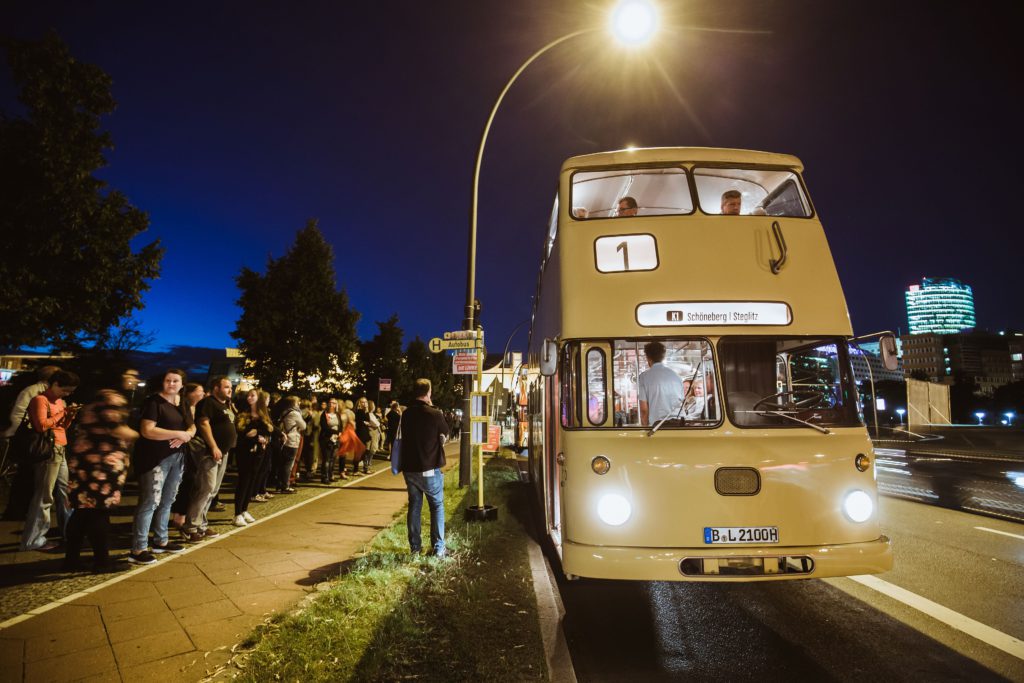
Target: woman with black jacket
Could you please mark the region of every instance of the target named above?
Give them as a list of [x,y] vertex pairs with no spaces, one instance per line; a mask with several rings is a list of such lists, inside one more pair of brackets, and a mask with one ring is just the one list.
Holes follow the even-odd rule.
[[256,485],[256,476],[262,470],[265,460],[269,457],[268,448],[274,429],[268,408],[269,393],[251,388],[245,397],[248,409],[239,413],[236,420],[236,429],[239,435],[236,449],[238,472],[238,482],[235,494],[235,526],[245,526],[256,519],[247,511]]
[[[338,441],[342,426],[338,400],[332,397],[320,417],[319,441],[321,458],[321,483],[330,484],[333,479],[334,465],[337,457]],[[347,479],[343,464],[340,475],[342,479]]]

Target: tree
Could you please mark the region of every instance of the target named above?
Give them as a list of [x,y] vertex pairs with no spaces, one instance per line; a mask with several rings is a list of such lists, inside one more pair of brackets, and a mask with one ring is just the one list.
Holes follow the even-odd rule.
[[0,116],[0,346],[54,346],[68,349],[103,340],[131,311],[142,308],[142,293],[148,289],[148,281],[157,277],[163,251],[157,239],[133,253],[130,241],[148,228],[148,216],[93,174],[106,165],[103,151],[112,147],[111,135],[100,129],[100,117],[115,110],[110,78],[99,67],[75,61],[64,42],[52,33],[40,42],[3,41],[8,63],[26,113],[24,118]]
[[411,384],[402,347],[404,333],[398,322],[398,314],[393,314],[385,321],[376,323],[379,331],[373,338],[360,344],[360,359],[362,366],[363,375],[357,385],[359,394],[376,400],[379,378],[392,379],[392,386],[390,397],[402,397],[411,390]]
[[358,343],[355,327],[359,314],[351,309],[346,291],[337,289],[333,260],[333,251],[320,232],[316,220],[310,219],[305,227],[298,231],[295,241],[287,253],[278,259],[268,258],[266,273],[262,275],[244,266],[236,280],[242,296],[237,301],[243,312],[232,333],[261,386],[271,388],[289,387],[293,391],[311,390],[313,377],[335,390],[340,386],[343,373],[351,370]]
[[428,378],[432,384],[432,401],[435,406],[446,408],[453,408],[456,400],[454,377],[451,373],[451,357],[446,353],[435,354],[430,352],[426,343],[417,335],[408,345],[405,353],[410,384],[407,393],[402,395],[399,400],[404,404],[408,404],[412,399],[412,383],[419,378]]

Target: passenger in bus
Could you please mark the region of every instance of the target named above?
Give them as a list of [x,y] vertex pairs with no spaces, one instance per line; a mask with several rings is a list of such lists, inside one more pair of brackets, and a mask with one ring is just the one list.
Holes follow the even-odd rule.
[[705,387],[703,378],[697,378],[692,384],[687,393],[683,405],[682,416],[686,419],[699,419],[704,417],[704,412],[706,400],[705,395]]
[[742,203],[742,194],[737,190],[728,190],[721,196],[721,215],[740,215]]
[[618,200],[617,207],[617,217],[632,217],[637,215],[638,211],[638,204],[635,198],[629,196],[625,196]]
[[677,373],[663,364],[666,352],[665,345],[657,341],[652,341],[643,346],[649,367],[638,377],[640,423],[644,426],[655,424],[665,418],[677,415],[684,397],[683,382]]
[[575,207],[573,210],[573,214],[575,218],[583,220],[588,218],[589,212],[585,207]]

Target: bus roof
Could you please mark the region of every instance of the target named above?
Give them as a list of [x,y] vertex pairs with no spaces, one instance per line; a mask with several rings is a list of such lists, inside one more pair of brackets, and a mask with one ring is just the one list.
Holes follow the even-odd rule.
[[659,148],[634,148],[576,156],[568,159],[563,163],[562,172],[569,170],[582,168],[671,162],[680,163],[690,162],[719,163],[743,165],[761,165],[786,167],[798,172],[803,171],[803,165],[797,157],[791,155],[758,151],[720,148],[696,147],[661,147]]

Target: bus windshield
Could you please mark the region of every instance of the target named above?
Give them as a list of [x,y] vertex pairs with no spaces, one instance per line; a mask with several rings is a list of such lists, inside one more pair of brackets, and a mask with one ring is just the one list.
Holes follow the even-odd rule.
[[841,338],[818,339],[753,337],[724,337],[718,344],[726,407],[730,419],[737,427],[780,427],[801,428],[801,422],[820,427],[856,426],[861,425],[847,343]]

